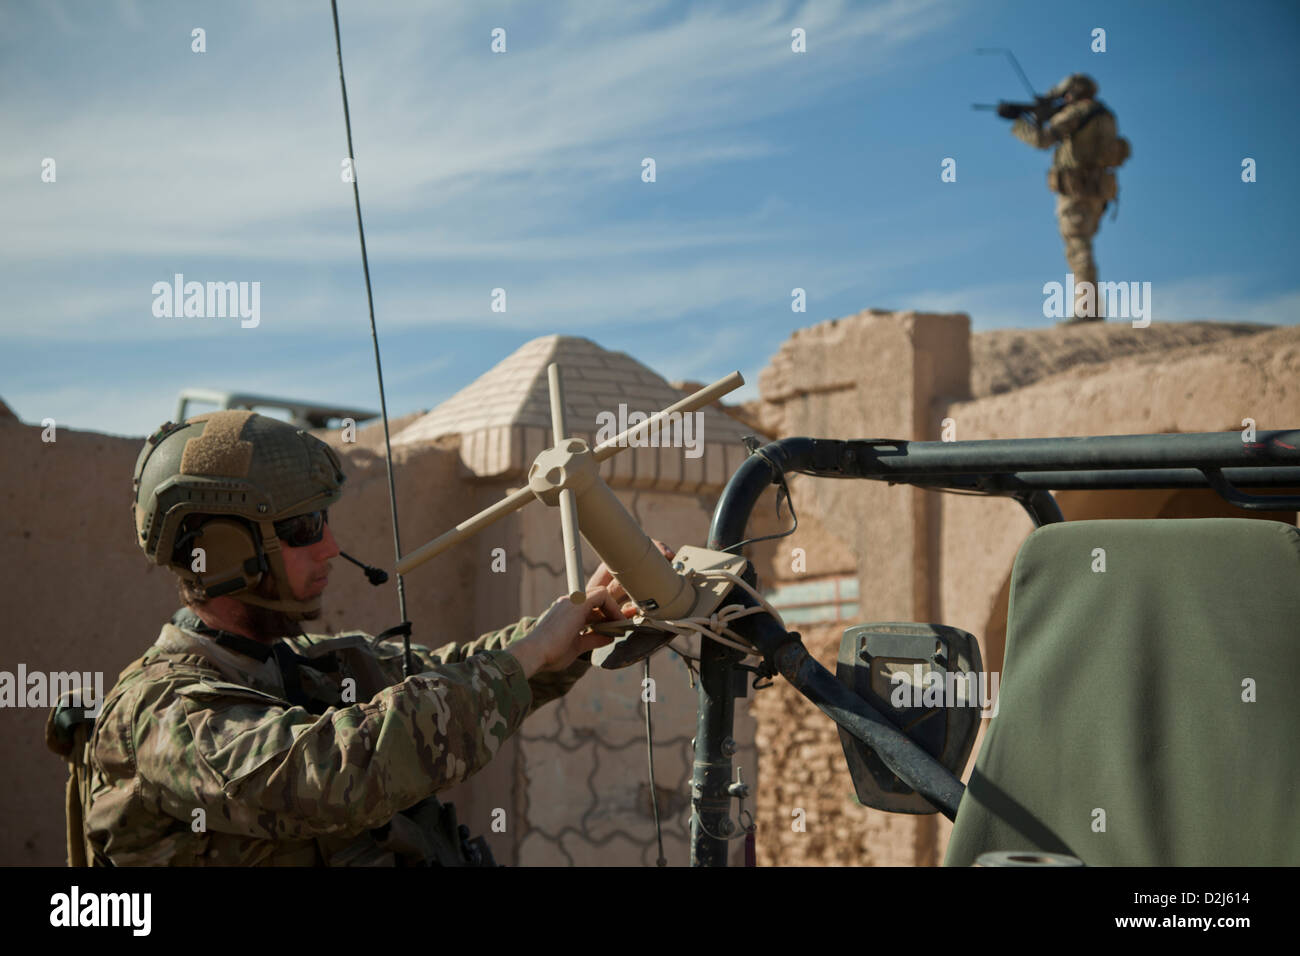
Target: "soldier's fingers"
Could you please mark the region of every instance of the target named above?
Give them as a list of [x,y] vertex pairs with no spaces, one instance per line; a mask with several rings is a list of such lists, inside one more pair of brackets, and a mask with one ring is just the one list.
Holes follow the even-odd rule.
[[607,591],[604,600],[599,606],[606,620],[618,620],[623,617],[618,600],[614,596],[613,592]]
[[587,582],[586,589],[589,591],[595,587],[604,586],[608,586],[613,579],[612,573],[603,561],[593,573]]
[[583,607],[587,623],[594,623],[604,620],[618,620],[622,616],[618,609],[618,603],[613,597],[609,589],[602,587],[597,587],[588,591]]

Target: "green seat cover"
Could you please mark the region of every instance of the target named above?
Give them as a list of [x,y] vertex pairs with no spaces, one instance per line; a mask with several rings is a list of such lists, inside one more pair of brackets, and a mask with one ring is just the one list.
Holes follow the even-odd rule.
[[966,866],[983,852],[1029,850],[1069,854],[1089,865],[1300,865],[1300,534],[1294,526],[1257,519],[1208,518],[1172,520],[1105,520],[1058,523],[1039,528],[1023,543],[1012,571],[1005,661],[997,716],[992,719],[956,819],[945,864]]

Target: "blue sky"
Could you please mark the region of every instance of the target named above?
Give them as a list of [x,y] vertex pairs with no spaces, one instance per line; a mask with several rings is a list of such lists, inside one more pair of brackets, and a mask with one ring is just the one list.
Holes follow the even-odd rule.
[[[1004,58],[974,55],[976,47],[1010,46],[1039,91],[1075,70],[1091,72],[1135,152],[1121,172],[1121,211],[1096,237],[1101,278],[1152,282],[1154,320],[1221,319],[1290,324],[1300,321],[1300,285],[1295,276],[1300,2],[1118,2],[688,3],[340,3],[356,154],[391,414],[435,406],[534,336],[582,334],[672,377],[710,381],[738,367],[750,383],[737,397],[754,397],[758,372],[793,329],[867,308],[967,311],[976,329],[1044,326],[1042,285],[1067,271],[1044,177],[1049,157],[1012,139],[1006,122],[969,106],[1024,94]],[[378,409],[351,190],[338,175],[346,149],[328,2],[31,2],[0,6],[0,395],[24,420],[140,436],[168,417],[181,387],[229,388]],[[261,282],[261,324],[243,329],[236,318],[155,318],[151,286],[180,272],[189,280]],[[940,182],[943,158],[957,159],[957,183]],[[492,28],[506,29],[507,53],[490,52]],[[791,313],[792,288],[807,290],[807,313]],[[1258,182],[1241,182],[1241,159],[1257,160]],[[806,30],[807,53],[790,52],[792,28]],[[1090,52],[1092,28],[1106,29],[1106,53]],[[191,28],[205,29],[207,53],[191,52]],[[491,290],[506,289],[507,312],[491,312]],[[642,158],[655,158],[657,182],[641,182]],[[56,159],[57,182],[40,181],[44,157]]]

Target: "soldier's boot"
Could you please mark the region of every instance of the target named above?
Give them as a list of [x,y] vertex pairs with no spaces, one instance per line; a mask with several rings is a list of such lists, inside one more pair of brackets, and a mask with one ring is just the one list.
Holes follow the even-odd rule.
[[1105,201],[1097,197],[1059,195],[1057,206],[1058,225],[1065,247],[1066,260],[1075,277],[1074,317],[1066,323],[1097,321],[1105,316],[1097,286],[1097,268],[1093,257],[1092,240],[1099,228]]

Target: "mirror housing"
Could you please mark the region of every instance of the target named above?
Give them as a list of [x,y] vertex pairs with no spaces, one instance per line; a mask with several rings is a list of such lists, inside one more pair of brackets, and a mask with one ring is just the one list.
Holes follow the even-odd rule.
[[[981,674],[982,662],[977,641],[969,632],[944,625],[907,622],[860,624],[844,631],[835,670],[839,681],[870,704],[956,776],[960,777],[970,754],[979,725],[988,678]],[[938,812],[934,806],[901,781],[865,743],[840,728],[839,735],[860,804],[889,812],[924,814]]]

